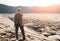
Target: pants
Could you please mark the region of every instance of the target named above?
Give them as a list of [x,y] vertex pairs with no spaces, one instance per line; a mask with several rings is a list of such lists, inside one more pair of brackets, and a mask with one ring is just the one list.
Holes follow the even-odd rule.
[[17,41],[18,39],[18,28],[20,27],[22,33],[23,39],[24,41],[25,37],[25,34],[24,29],[22,25],[15,25],[15,31],[16,35],[15,33]]

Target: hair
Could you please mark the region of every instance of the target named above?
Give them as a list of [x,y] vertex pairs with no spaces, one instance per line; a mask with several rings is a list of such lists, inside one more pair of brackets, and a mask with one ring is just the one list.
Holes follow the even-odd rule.
[[17,10],[18,12],[16,13],[20,12],[21,14],[21,8],[18,8]]
[[18,11],[21,11],[21,8],[18,8]]

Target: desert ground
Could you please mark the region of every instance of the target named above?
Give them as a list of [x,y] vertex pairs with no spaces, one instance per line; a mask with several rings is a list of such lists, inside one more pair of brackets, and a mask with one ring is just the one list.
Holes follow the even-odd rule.
[[[29,16],[26,17],[25,15],[24,20],[24,27],[25,31],[26,39],[25,41],[60,41],[60,19],[58,19],[59,17],[57,19],[57,16],[51,17],[50,15],[48,16],[47,17],[42,15],[42,16],[39,17],[38,15],[38,17],[34,16],[29,17]],[[0,41],[14,41],[15,39],[15,31],[13,19],[12,21],[8,16],[0,14]],[[19,34],[18,32],[19,36],[19,40],[23,38],[22,37],[20,29],[19,30]],[[52,19],[51,20],[51,18],[52,18]]]

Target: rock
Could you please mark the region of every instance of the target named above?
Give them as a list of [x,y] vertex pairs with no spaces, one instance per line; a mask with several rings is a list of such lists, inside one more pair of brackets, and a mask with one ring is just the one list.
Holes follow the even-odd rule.
[[49,35],[48,40],[53,41],[55,41],[60,40],[60,36],[58,35],[52,35],[54,36],[50,36]]
[[15,41],[16,39],[15,38],[11,38],[11,41]]
[[51,35],[48,33],[42,33],[43,35],[47,37]]

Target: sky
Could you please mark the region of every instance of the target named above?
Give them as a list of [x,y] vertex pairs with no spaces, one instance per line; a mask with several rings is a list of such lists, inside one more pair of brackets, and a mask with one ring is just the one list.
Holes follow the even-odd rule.
[[49,6],[53,5],[60,4],[60,0],[0,0],[0,4],[5,4],[11,6]]

